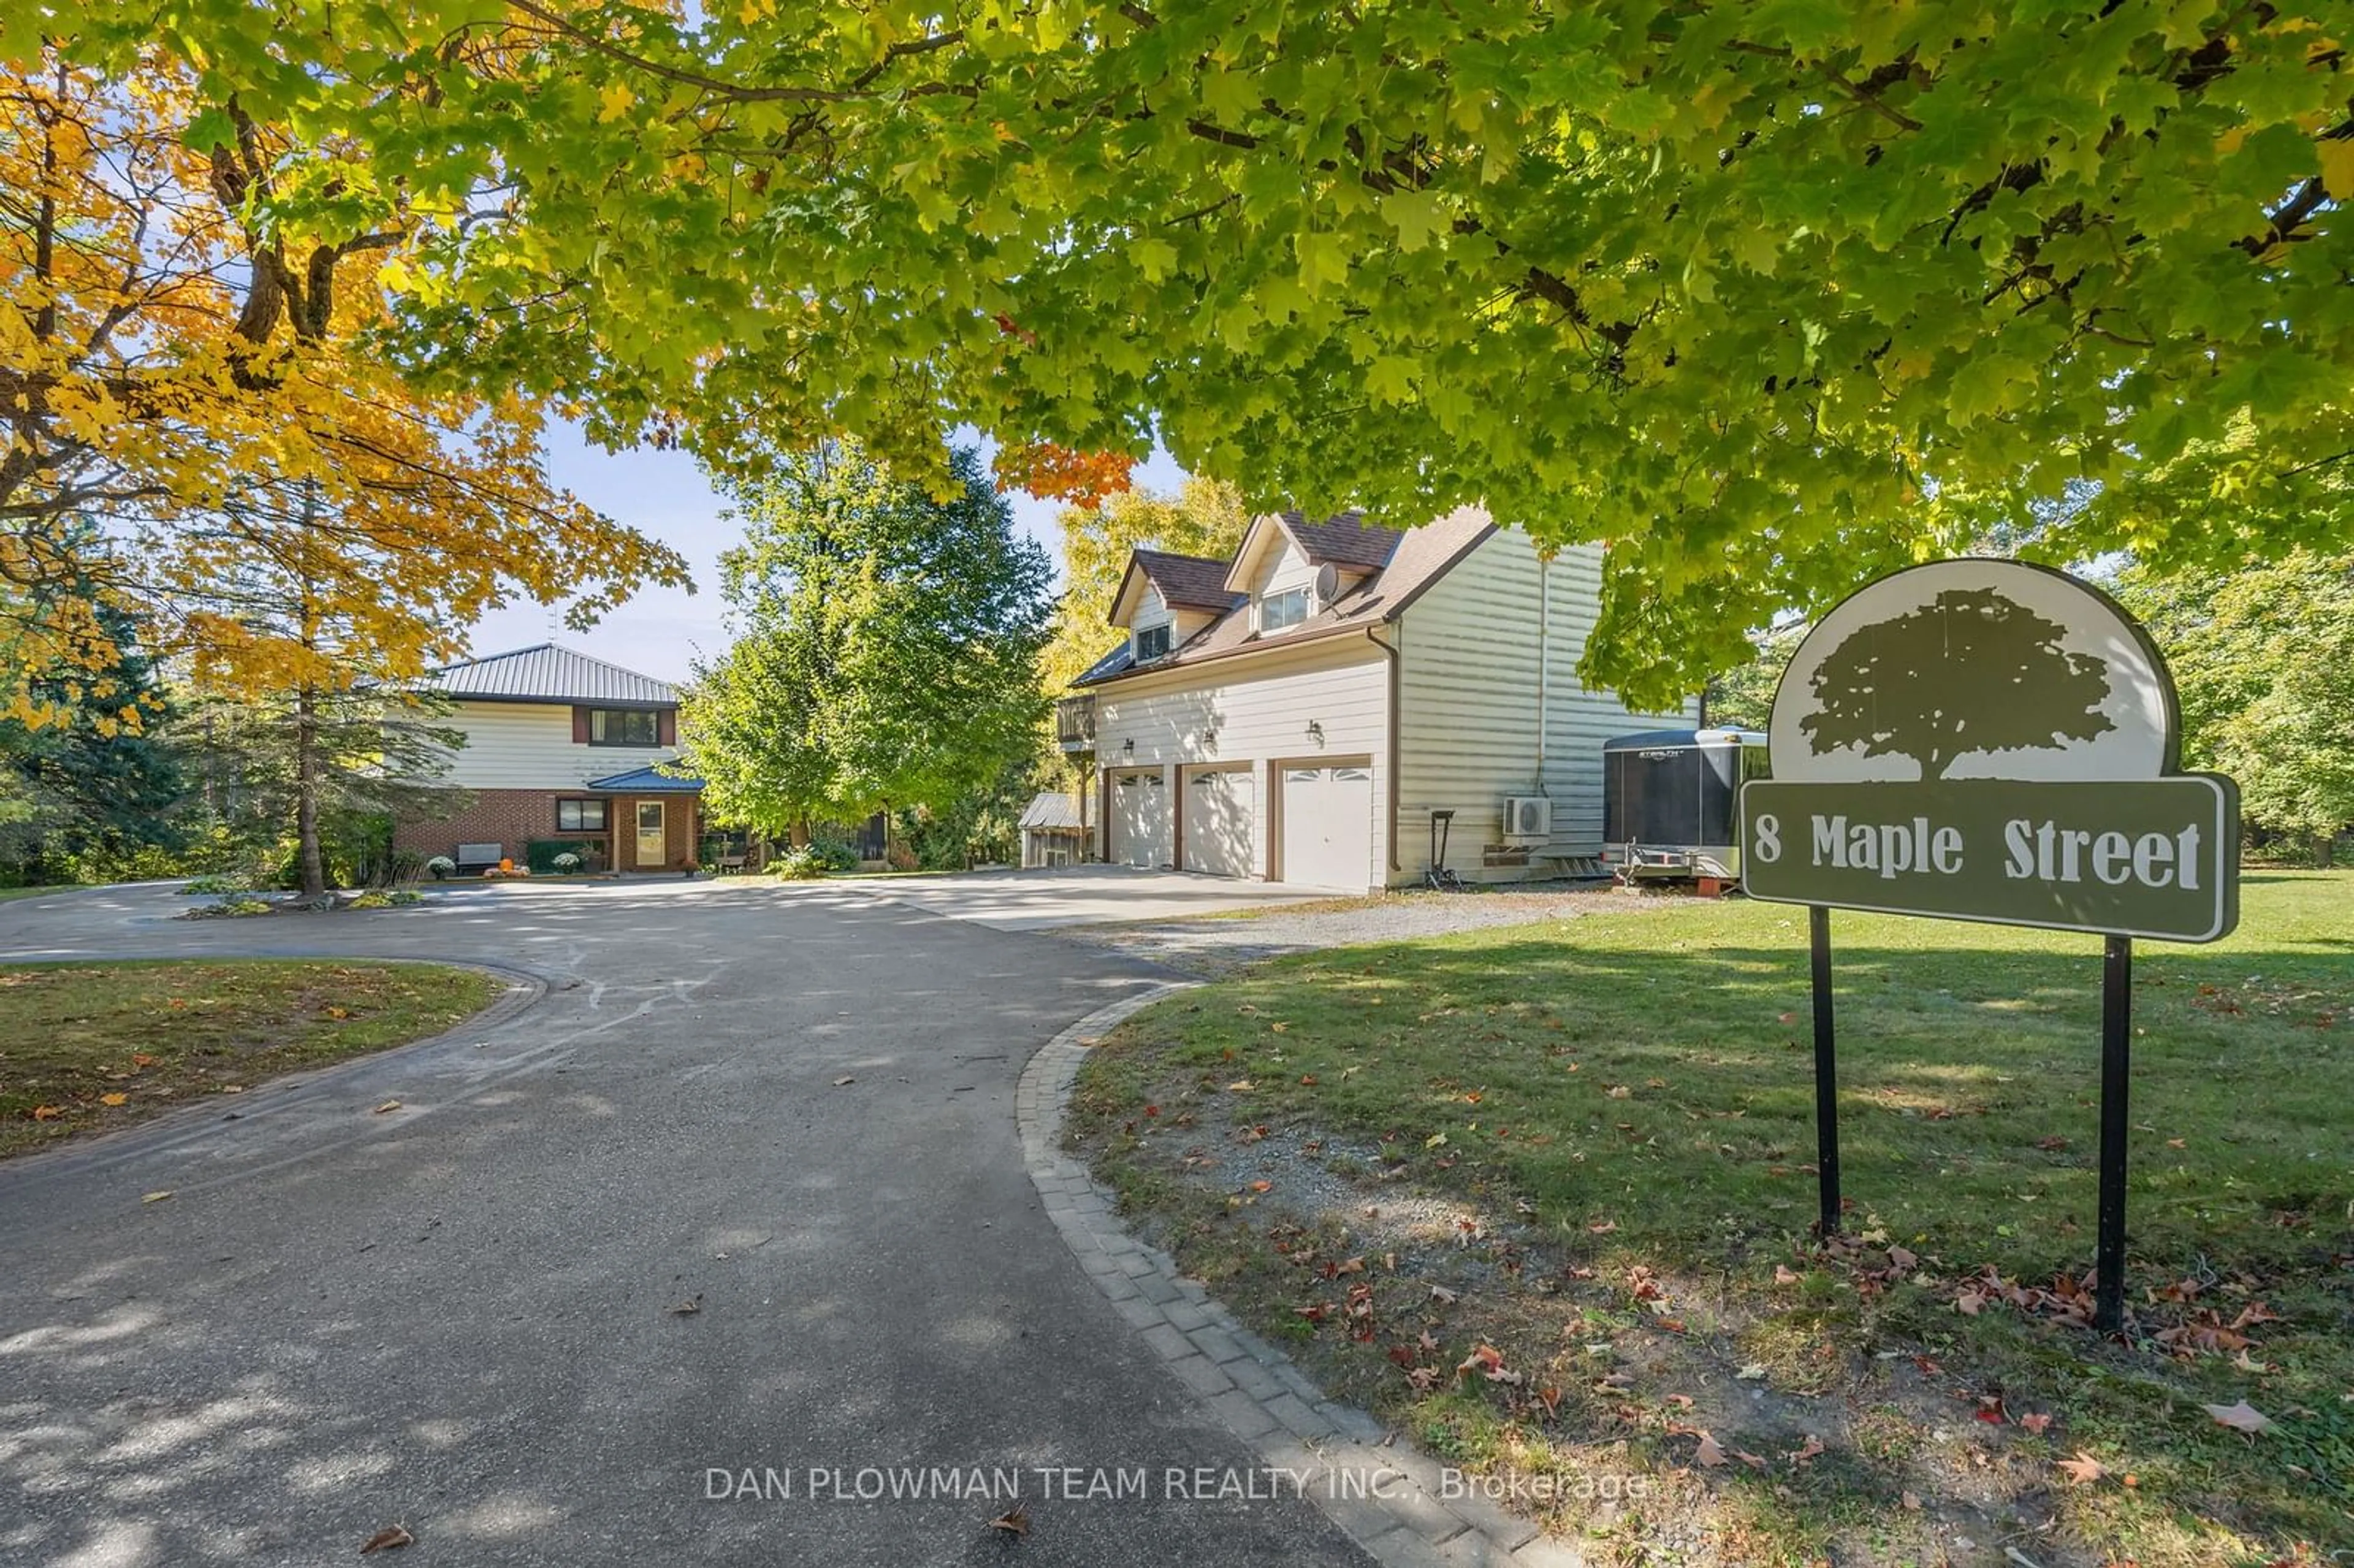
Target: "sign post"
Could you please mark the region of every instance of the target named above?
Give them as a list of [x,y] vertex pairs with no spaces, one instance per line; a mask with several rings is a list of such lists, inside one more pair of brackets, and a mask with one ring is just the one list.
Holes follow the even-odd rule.
[[2057,571],[2011,561],[1976,558],[1908,568],[1868,585],[1825,617],[1800,645],[1776,692],[1768,732],[1774,777],[1744,785],[1741,801],[1744,888],[1752,897],[1808,906],[1822,1234],[1838,1231],[1840,1207],[1829,911],[1836,907],[2097,933],[2105,938],[2095,1323],[2113,1331],[2123,1323],[2132,944],[2135,938],[2199,943],[2223,938],[2237,925],[2239,808],[2233,781],[2221,775],[2179,772],[2179,713],[2172,682],[2157,647],[2122,609],[2095,588]]

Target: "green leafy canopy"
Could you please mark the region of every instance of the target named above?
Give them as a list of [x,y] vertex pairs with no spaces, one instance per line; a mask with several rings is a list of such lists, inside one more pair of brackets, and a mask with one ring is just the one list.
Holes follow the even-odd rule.
[[[2036,0],[1608,0],[1190,6],[1075,0],[512,6],[453,0],[325,12],[261,0],[184,0],[163,14],[66,3],[45,15],[90,58],[161,46],[197,62],[214,96],[370,148],[376,175],[443,216],[402,299],[401,352],[432,374],[562,394],[610,440],[675,429],[720,467],[757,474],[777,445],[853,430],[903,464],[936,452],[945,426],[1140,453],[1157,432],[1187,466],[1235,479],[1256,504],[1358,503],[1404,522],[1475,499],[1548,541],[1609,540],[1607,597],[1585,671],[1643,703],[1670,699],[1744,654],[1741,632],[2072,493],[2090,494],[2034,546],[2060,560],[2121,547],[2169,570],[2354,537],[2347,494],[2317,482],[2352,451],[2354,133],[2343,0],[2169,0],[2057,8]],[[2198,488],[2155,512],[2137,480],[2160,468]],[[21,53],[38,18],[17,7],[0,41]]]
[[944,501],[844,441],[779,461],[768,478],[744,489],[748,539],[722,558],[723,590],[742,633],[722,660],[699,669],[681,711],[684,764],[705,779],[710,817],[781,836],[825,820],[850,821],[885,809],[945,809],[991,786],[1007,767],[1029,755],[1043,707],[1036,666],[1052,608],[1049,562],[1037,544],[1014,537],[1010,507],[991,488],[970,449],[949,454],[956,490]]

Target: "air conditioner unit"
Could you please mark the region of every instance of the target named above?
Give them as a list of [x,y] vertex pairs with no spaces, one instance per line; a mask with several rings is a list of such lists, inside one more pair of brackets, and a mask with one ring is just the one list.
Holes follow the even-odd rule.
[[1505,842],[1510,844],[1522,844],[1545,842],[1552,837],[1552,800],[1542,796],[1507,797],[1504,805],[1503,822]]

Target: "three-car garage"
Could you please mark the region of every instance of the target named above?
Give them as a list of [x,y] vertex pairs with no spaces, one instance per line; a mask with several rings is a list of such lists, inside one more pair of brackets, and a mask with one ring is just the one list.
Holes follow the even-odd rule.
[[1140,869],[1178,868],[1189,872],[1348,892],[1363,892],[1375,885],[1373,772],[1370,757],[1111,768],[1105,780],[1108,860]]

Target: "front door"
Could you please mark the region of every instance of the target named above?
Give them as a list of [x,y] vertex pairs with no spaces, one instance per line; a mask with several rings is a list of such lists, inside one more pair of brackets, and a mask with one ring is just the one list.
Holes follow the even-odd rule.
[[665,863],[667,850],[663,802],[656,800],[641,800],[636,805],[636,836],[635,863],[641,868],[660,868]]

